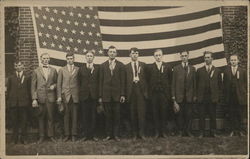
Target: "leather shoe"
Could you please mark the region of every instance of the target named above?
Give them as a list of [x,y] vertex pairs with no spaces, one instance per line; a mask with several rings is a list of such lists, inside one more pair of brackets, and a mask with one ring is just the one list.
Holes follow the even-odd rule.
[[142,140],[146,140],[146,138],[143,134],[141,137]]
[[162,136],[163,138],[167,138],[169,136],[165,133],[163,133]]
[[241,137],[247,136],[241,131],[239,133],[240,138]]
[[117,136],[115,136],[114,139],[119,142],[120,141],[122,140]]
[[235,132],[233,131],[232,131],[229,136],[231,137],[235,136]]
[[40,144],[44,142],[44,137],[40,137],[37,143],[38,144]]
[[66,136],[63,140],[63,142],[65,142],[69,141],[70,137],[69,139],[69,136]]
[[93,137],[93,140],[97,142],[98,141],[100,140],[96,137]]
[[76,140],[76,136],[72,136],[72,142],[75,142]]
[[107,137],[103,139],[103,141],[107,141],[111,139],[110,135],[109,137],[108,135]]
[[54,137],[50,137],[50,141],[53,141],[51,142],[56,143],[57,142],[55,138]]

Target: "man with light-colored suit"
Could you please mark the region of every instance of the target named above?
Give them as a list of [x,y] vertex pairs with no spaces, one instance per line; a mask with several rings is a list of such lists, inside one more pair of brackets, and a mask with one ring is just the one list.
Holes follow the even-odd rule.
[[61,68],[58,73],[57,86],[57,102],[59,105],[63,103],[64,109],[64,132],[65,136],[64,141],[69,141],[71,136],[73,143],[76,139],[77,131],[77,115],[79,99],[79,86],[78,73],[79,69],[78,67],[74,65],[74,54],[72,53],[67,53],[66,56],[67,65]]
[[191,65],[188,62],[189,52],[187,51],[182,51],[184,52],[180,52],[180,57],[182,61],[182,63],[178,65],[173,68],[172,87],[171,92],[172,90],[172,99],[174,103],[174,105],[179,105],[179,112],[177,112],[177,122],[179,129],[179,131],[180,135],[185,136],[193,136],[190,132],[191,125],[192,109],[192,105],[193,103],[196,99],[196,92],[195,94],[196,88],[196,75],[195,68]]
[[224,73],[224,81],[223,79],[224,85],[224,89],[226,101],[228,107],[230,119],[230,123],[231,131],[230,136],[236,136],[234,135],[241,136],[245,136],[243,127],[242,122],[243,124],[243,114],[247,114],[247,74],[246,70],[239,66],[239,59],[237,54],[234,54],[230,56],[230,65],[225,68]]
[[33,107],[38,107],[40,113],[38,118],[39,124],[39,139],[38,143],[40,143],[44,141],[45,137],[45,129],[47,123],[48,136],[52,142],[56,142],[55,138],[54,137],[54,115],[55,109],[56,93],[57,73],[56,69],[49,66],[50,57],[48,53],[44,53],[42,54],[41,54],[40,58],[42,65],[37,68],[33,71],[31,84],[32,104]]
[[147,84],[145,74],[145,63],[138,61],[139,51],[137,48],[131,48],[130,51],[130,56],[132,61],[125,66],[126,74],[126,94],[127,102],[129,103],[130,107],[130,113],[132,130],[133,140],[135,140],[138,136],[144,140],[146,139],[145,136],[145,117],[146,113],[145,100],[148,96],[147,88]]

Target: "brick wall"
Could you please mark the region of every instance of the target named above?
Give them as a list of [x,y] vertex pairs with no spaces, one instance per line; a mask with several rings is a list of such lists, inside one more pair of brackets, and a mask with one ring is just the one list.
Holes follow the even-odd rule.
[[28,72],[31,72],[34,68],[38,66],[38,60],[36,47],[34,31],[31,13],[31,11],[29,7],[20,7],[19,10],[19,27],[20,29],[19,34],[20,36],[18,40],[19,48],[18,55],[19,53],[19,59],[24,62],[25,67]]

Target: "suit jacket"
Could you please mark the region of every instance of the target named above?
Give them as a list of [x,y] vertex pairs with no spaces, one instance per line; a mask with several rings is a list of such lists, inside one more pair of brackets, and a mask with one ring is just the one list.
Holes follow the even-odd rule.
[[57,95],[58,99],[60,96],[64,101],[64,102],[68,103],[70,99],[71,95],[74,103],[78,103],[79,101],[79,85],[78,74],[79,68],[75,66],[74,67],[72,72],[73,73],[69,72],[67,65],[60,69],[58,73],[57,84]]
[[[171,92],[172,90],[172,97],[175,97],[176,102],[179,103],[183,102],[184,96],[184,85],[185,71],[181,63],[173,68],[172,86]],[[190,102],[188,103],[194,102],[193,99],[196,94],[196,74],[194,66],[188,65],[188,74],[186,80],[186,102]]]
[[9,107],[14,107],[18,106],[19,107],[30,106],[31,102],[30,91],[30,76],[23,72],[23,74],[19,81],[18,77],[15,71],[8,79],[7,86],[7,93],[6,100],[8,104],[6,105]]
[[[237,78],[236,87],[236,91],[239,103],[239,104],[244,105],[248,104],[247,103],[247,75],[246,70],[240,67],[239,66],[237,70],[235,75]],[[225,68],[224,72],[224,76],[223,80],[224,84],[224,89],[226,101],[227,103],[231,101],[229,100],[230,96],[231,89],[232,75],[233,77],[232,73],[231,66],[229,66]]]
[[170,75],[170,68],[166,63],[162,63],[162,66],[160,70],[157,67],[156,63],[155,63],[148,65],[148,74],[149,88],[150,96],[154,95],[155,90],[156,91],[160,91],[164,93],[167,100],[170,100],[171,96],[171,90],[170,92],[171,87],[170,86],[171,82]]
[[[202,67],[198,69],[196,74],[197,78],[196,80],[197,84],[197,98],[198,102],[202,102],[204,100],[204,96],[206,91],[210,91],[211,95],[211,98],[212,102],[217,103],[219,102],[219,91],[221,87],[222,82],[221,71],[217,68],[213,66],[212,66],[209,75],[208,73],[205,66]],[[210,86],[210,90],[205,90],[209,87],[206,86]]]
[[[145,98],[149,97],[148,96],[147,85],[145,73],[145,63],[141,62],[138,62],[139,66],[138,67],[138,71],[139,83],[138,83],[140,87],[141,91]],[[133,78],[133,69],[131,63],[132,62],[128,63],[125,67],[126,77],[126,94],[127,100],[129,103],[131,96],[132,92]]]
[[[31,87],[32,100],[37,99],[39,103],[45,103],[47,99],[50,102],[55,102],[56,98],[56,93],[57,77],[57,73],[56,69],[49,66],[49,68],[48,79],[46,80],[43,70],[41,66],[40,66],[34,70],[32,74]],[[49,87],[52,85],[56,86],[54,90],[50,90]]]
[[99,97],[101,97],[104,103],[105,102],[110,102],[112,98],[114,100],[112,101],[118,102],[120,101],[120,97],[123,96],[125,96],[125,74],[124,63],[123,65],[120,61],[116,60],[116,64],[114,69],[113,71],[113,75],[111,75],[111,71],[109,67],[109,62],[107,59],[107,61],[100,65],[100,78],[99,83],[100,81],[99,88]]
[[80,88],[79,86],[80,92],[80,100],[83,101],[90,97],[93,99],[97,100],[99,96],[99,66],[94,64],[93,66],[93,70],[90,70],[88,69],[86,64],[84,64],[84,65],[80,67],[78,75],[79,76]]

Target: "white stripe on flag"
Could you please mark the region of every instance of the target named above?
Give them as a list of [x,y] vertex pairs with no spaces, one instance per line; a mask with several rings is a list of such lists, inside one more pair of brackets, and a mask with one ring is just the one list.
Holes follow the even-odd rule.
[[101,19],[118,20],[129,20],[146,19],[159,18],[164,17],[168,17],[181,15],[186,14],[203,11],[206,10],[214,8],[219,7],[218,5],[206,6],[199,6],[195,5],[193,6],[186,6],[178,8],[164,9],[157,10],[151,11],[146,11],[128,12],[120,12],[102,11],[98,11],[100,20]]
[[216,29],[218,30],[214,30],[199,34],[195,35],[188,36],[170,39],[157,40],[149,41],[124,42],[110,41],[103,41],[103,48],[106,49],[110,46],[112,45],[116,47],[119,51],[119,49],[124,50],[129,50],[132,46],[141,49],[146,49],[159,48],[170,47],[178,45],[191,44],[197,42],[198,42],[216,37],[222,36],[221,35],[221,29]]
[[168,24],[148,25],[144,26],[126,27],[122,27],[104,26],[100,26],[101,32],[102,34],[121,35],[145,34],[154,33],[165,32],[176,31],[185,29],[189,29],[197,27],[202,26],[216,22],[220,22],[221,18],[220,15],[212,15],[214,16],[210,16],[198,19],[188,21],[173,23]]
[[[216,52],[220,52],[224,50],[224,48],[222,44],[218,44],[218,45],[211,46],[196,50],[192,51],[190,51],[189,58],[189,59],[193,59],[204,56],[203,55],[203,52],[206,51]],[[41,52],[48,52],[50,55],[50,57],[61,60],[66,60],[66,53],[63,52],[46,49],[42,49],[42,48],[38,50]],[[179,61],[180,59],[180,57],[178,53],[174,53],[176,54],[165,54],[163,57],[163,61],[166,62],[170,62]],[[148,63],[152,63],[154,60],[153,56],[141,56],[140,55],[139,59],[144,62]],[[75,62],[83,63],[87,62],[85,60],[85,56],[80,54],[75,54]],[[105,56],[96,56],[95,59],[95,63],[100,64],[107,60],[107,57]],[[127,63],[129,62],[131,58],[129,57],[116,57],[122,61],[122,62]],[[153,55],[153,53],[151,54]],[[119,51],[118,52],[119,54]]]

